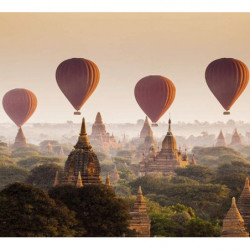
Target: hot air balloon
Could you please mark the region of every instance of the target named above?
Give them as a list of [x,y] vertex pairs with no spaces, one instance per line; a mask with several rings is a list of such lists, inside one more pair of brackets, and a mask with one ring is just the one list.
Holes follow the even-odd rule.
[[242,62],[236,59],[232,58],[222,58],[214,61],[210,63],[206,69],[205,76],[206,81],[209,88],[214,95],[226,111],[222,114],[226,115],[230,114],[229,110],[247,86],[249,78],[249,72],[247,66]]
[[150,118],[153,123],[152,126],[158,126],[156,123],[160,118],[168,109],[174,101],[176,90],[174,85],[171,80],[165,77],[157,75],[151,75],[141,79],[136,85],[134,90],[134,94],[137,102],[146,115]]
[[56,80],[59,87],[63,93],[75,109],[78,111],[73,113],[78,115],[82,114],[79,111],[83,105],[95,90],[98,84],[100,76],[99,70],[96,64],[89,60],[82,58],[74,58],[63,61],[57,68],[56,73]]
[[10,118],[19,128],[18,133],[15,140],[14,149],[18,147],[27,147],[25,138],[21,127],[32,115],[36,109],[37,105],[37,99],[33,92],[29,90],[25,89],[15,89],[8,91],[4,96],[2,102],[5,111]]

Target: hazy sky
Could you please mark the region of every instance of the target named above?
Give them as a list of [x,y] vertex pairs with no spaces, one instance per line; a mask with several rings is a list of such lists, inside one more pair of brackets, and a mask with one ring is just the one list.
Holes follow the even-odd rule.
[[[101,111],[104,122],[133,122],[145,116],[134,98],[134,87],[138,80],[145,76],[155,74],[165,76],[172,80],[176,87],[176,97],[170,109],[173,122],[182,121],[205,120],[212,121],[233,119],[238,120],[250,121],[250,87],[249,85],[232,108],[230,117],[222,116],[223,109],[207,87],[204,76],[205,69],[210,62],[221,57],[231,57],[241,60],[250,68],[250,13],[0,13],[0,99],[9,90],[15,88],[27,88],[34,92],[38,99],[38,108],[28,122],[63,122],[67,120],[80,121],[80,117],[73,115],[74,109],[58,88],[55,78],[55,71],[60,62],[66,59],[74,57],[81,57],[92,60],[98,65],[101,75],[98,87],[81,110],[87,121],[93,122],[97,112]],[[1,107],[0,112],[0,122],[6,122],[10,120]],[[168,118],[167,112],[160,120],[165,122]]]

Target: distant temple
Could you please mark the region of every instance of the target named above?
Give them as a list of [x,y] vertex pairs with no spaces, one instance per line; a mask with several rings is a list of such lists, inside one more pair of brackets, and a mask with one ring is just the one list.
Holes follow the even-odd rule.
[[235,200],[235,199],[233,196],[231,207],[226,215],[226,216],[223,221],[223,226],[222,230],[221,237],[249,237],[249,234],[246,230],[244,225],[244,221],[237,207]]
[[89,142],[86,131],[85,121],[83,117],[82,122],[81,131],[79,135],[78,140],[74,148],[69,155],[67,160],[65,164],[63,180],[63,184],[70,184],[79,187],[82,185],[97,184],[101,183],[100,172],[100,167],[98,159]]
[[119,174],[115,165],[113,172],[111,176],[111,183],[113,183],[113,184],[117,182],[120,178]]
[[221,129],[220,132],[217,138],[217,140],[215,146],[218,147],[226,147],[227,146],[226,143],[225,138]]
[[140,168],[140,176],[160,174],[161,175],[168,176],[175,175],[175,174],[174,170],[179,167],[186,167],[189,163],[189,161],[187,153],[182,154],[181,150],[177,150],[176,141],[172,133],[171,128],[171,121],[169,118],[169,126],[167,134],[164,139],[162,143],[162,147],[160,152],[157,152],[155,148],[151,147],[149,155],[142,160],[139,164]]
[[194,156],[194,154],[192,155],[191,164],[189,165],[197,165],[196,160]]
[[90,136],[89,135],[89,139],[92,145],[96,148],[102,149],[107,151],[111,149],[121,148],[121,143],[117,143],[115,138],[113,134],[110,137],[110,134],[106,132],[106,129],[101,116],[100,112],[98,112],[96,116],[95,122],[92,127],[92,132]]
[[243,190],[237,203],[239,211],[244,221],[245,225],[245,227],[249,233],[250,227],[250,193],[249,184],[249,180],[247,177],[245,183]]
[[28,146],[26,142],[26,139],[24,135],[21,127],[20,127],[16,136],[15,141],[13,146],[13,150],[20,148],[27,148]]
[[135,140],[134,139],[134,144],[137,145],[136,153],[136,157],[139,158],[143,156],[147,156],[152,148],[153,147],[155,147],[155,142],[153,136],[153,132],[150,126],[148,119],[148,117],[146,117],[143,127],[140,133],[140,138]]
[[234,147],[232,146],[237,146],[242,144],[241,138],[236,128],[233,135],[232,134],[232,139],[230,145],[230,146]]
[[131,211],[130,213],[131,217],[130,224],[130,229],[136,231],[138,237],[150,237],[150,229],[151,223],[147,213],[147,209],[146,206],[145,201],[142,194],[141,186],[140,185],[134,206]]
[[140,133],[140,138],[144,141],[146,137],[151,136],[149,137],[153,137],[153,133],[150,125],[148,119],[148,117],[146,117],[145,120],[143,127]]

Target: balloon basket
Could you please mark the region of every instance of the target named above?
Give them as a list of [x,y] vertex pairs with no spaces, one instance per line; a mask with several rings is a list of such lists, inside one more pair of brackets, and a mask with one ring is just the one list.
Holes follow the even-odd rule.
[[158,127],[158,124],[156,123],[152,123],[151,126],[154,127]]
[[223,115],[230,115],[230,112],[229,111],[225,111],[224,113],[223,111]]
[[81,112],[77,111],[73,113],[75,114],[73,115],[81,115]]

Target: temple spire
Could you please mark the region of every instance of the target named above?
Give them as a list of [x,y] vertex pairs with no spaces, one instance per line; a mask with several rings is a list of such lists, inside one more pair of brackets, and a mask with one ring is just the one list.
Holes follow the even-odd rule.
[[78,188],[84,187],[83,186],[80,170],[78,173],[78,177],[76,185],[77,189]]
[[18,148],[24,148],[28,147],[27,142],[26,144],[26,139],[23,132],[21,127],[20,127],[16,136],[15,141],[13,147],[14,150]]
[[233,196],[231,206],[223,221],[223,227],[221,236],[224,237],[249,237],[249,234],[245,229],[244,225],[244,221],[237,207],[236,202],[234,197]]
[[171,129],[171,119],[169,117],[168,125],[169,123],[168,128],[168,132],[172,132]]
[[75,147],[76,148],[88,147],[90,146],[87,135],[86,130],[85,120],[83,117],[82,122],[81,129],[78,139],[78,141]]
[[249,180],[250,179],[246,178],[243,190],[237,203],[238,207],[239,210],[245,223],[245,227],[246,227],[249,233],[250,230],[250,193],[249,184]]
[[111,186],[110,178],[109,173],[107,173],[106,178],[106,180],[105,185],[110,186]]
[[98,123],[103,123],[103,122],[100,112],[98,112],[96,116],[95,122]]
[[53,187],[55,187],[59,185],[59,174],[57,170],[56,172],[55,178],[54,182]]

